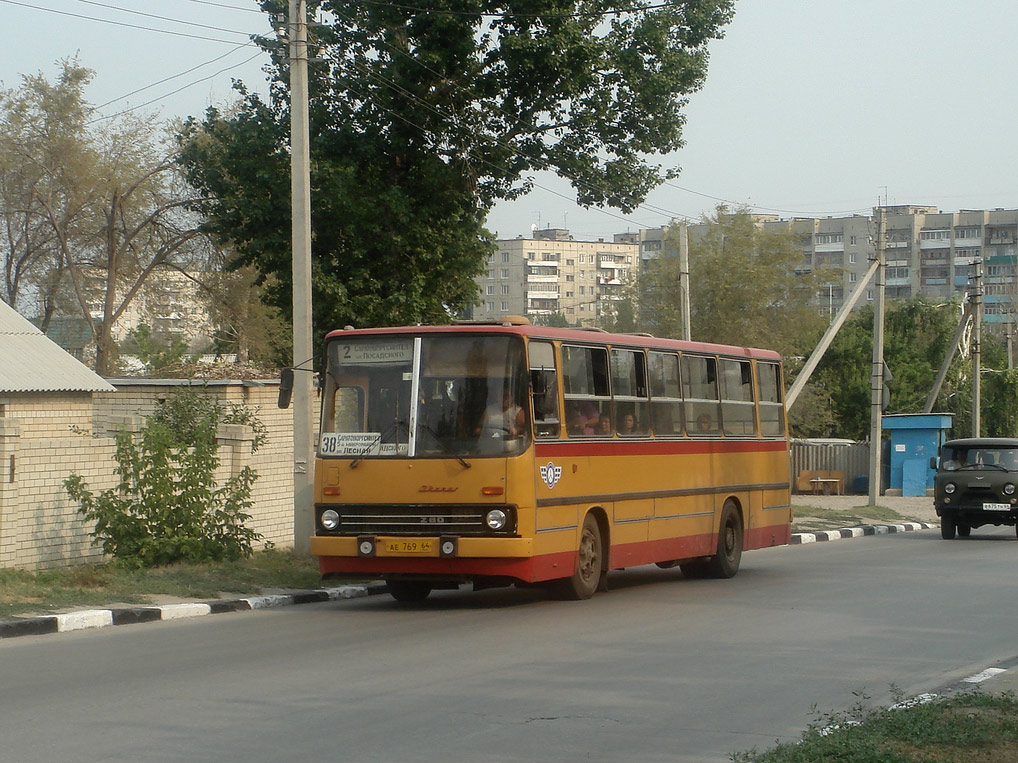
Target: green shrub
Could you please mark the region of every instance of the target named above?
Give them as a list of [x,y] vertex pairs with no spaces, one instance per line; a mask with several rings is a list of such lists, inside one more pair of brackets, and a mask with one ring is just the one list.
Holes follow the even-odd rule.
[[[188,391],[171,396],[148,418],[137,438],[125,431],[116,436],[117,486],[95,495],[81,477],[73,473],[64,483],[69,496],[79,504],[78,512],[95,524],[91,536],[104,552],[132,566],[149,567],[181,561],[214,561],[233,560],[251,555],[253,543],[263,537],[243,524],[250,518],[251,490],[258,474],[248,466],[218,487],[214,477],[219,461],[216,433],[220,421],[227,419],[250,424],[258,419],[248,411],[227,410],[211,397]],[[264,440],[264,428],[258,423],[254,448]]]

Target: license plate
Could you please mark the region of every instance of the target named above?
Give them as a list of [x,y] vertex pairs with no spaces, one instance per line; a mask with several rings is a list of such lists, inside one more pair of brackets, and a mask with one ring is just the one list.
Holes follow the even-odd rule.
[[982,507],[984,511],[1010,511],[1012,508],[1010,504],[1004,503],[984,503]]
[[430,539],[397,539],[384,541],[384,550],[386,555],[435,555],[437,551],[437,541]]

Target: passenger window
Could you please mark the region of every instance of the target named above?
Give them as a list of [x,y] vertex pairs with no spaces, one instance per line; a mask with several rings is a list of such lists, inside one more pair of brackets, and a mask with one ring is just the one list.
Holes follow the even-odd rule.
[[713,435],[720,433],[720,404],[718,392],[717,367],[716,358],[699,356],[682,355],[682,384],[687,431],[691,435]]
[[558,437],[560,433],[560,420],[558,414],[558,377],[555,361],[554,346],[548,342],[532,341],[529,345],[529,361],[533,418],[536,436],[540,438]]
[[614,423],[616,432],[619,436],[628,437],[647,434],[649,406],[645,355],[642,351],[613,349],[611,354],[612,387],[614,406]]
[[684,431],[683,414],[680,383],[679,358],[676,354],[651,352],[648,357],[649,362],[651,427],[656,436],[673,436],[682,435]]
[[780,367],[777,363],[757,362],[756,366],[757,370],[759,390],[759,411],[761,432],[762,436],[780,436],[784,434],[783,392],[780,374]]
[[752,385],[752,367],[749,361],[722,359],[720,363],[722,388],[722,417],[724,434],[734,436],[746,436],[755,435],[756,429]]
[[567,430],[570,437],[597,436],[602,416],[611,417],[611,406],[607,350],[603,348],[572,346],[564,345],[562,349],[563,371],[563,381]]

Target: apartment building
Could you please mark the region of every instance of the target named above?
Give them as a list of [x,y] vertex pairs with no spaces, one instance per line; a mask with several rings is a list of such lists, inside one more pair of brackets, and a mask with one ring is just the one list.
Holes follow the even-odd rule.
[[488,259],[485,273],[476,280],[481,289],[481,301],[471,314],[476,320],[496,320],[506,315],[524,315],[536,322],[561,313],[571,325],[595,326],[599,316],[609,311],[613,301],[621,299],[623,284],[639,273],[640,247],[630,234],[621,234],[612,241],[575,241],[567,229],[549,228],[532,231],[531,236],[496,241],[498,248]]
[[[836,275],[815,298],[818,309],[834,314],[855,290],[875,257],[880,211],[885,217],[885,291],[887,298],[907,298],[920,295],[946,300],[955,295],[965,295],[972,289],[976,262],[983,263],[982,287],[985,323],[992,324],[1011,323],[1018,306],[1018,274],[1016,270],[1018,227],[1018,209],[970,210],[943,212],[931,205],[896,205],[875,209],[872,214],[841,217],[782,219],[775,215],[753,215],[758,225],[770,230],[792,230],[802,243],[804,272],[825,267]],[[639,231],[640,260],[645,264],[668,250],[666,227]],[[707,228],[701,224],[689,225],[689,239],[694,242]],[[874,286],[868,285],[861,304],[874,299]]]

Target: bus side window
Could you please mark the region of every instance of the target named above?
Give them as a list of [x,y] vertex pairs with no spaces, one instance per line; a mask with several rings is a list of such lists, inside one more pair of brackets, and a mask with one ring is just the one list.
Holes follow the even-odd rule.
[[746,360],[721,359],[719,363],[721,373],[722,401],[722,416],[725,435],[746,436],[755,435],[756,431],[754,398],[752,384],[752,371],[750,362]]
[[687,430],[690,435],[711,435],[720,433],[720,399],[719,401],[716,359],[712,357],[684,355],[682,357],[682,384],[684,395]]
[[598,427],[602,415],[611,416],[608,356],[606,348],[564,345],[562,349],[563,381],[568,432],[572,436],[594,436],[598,434]]
[[783,406],[782,401],[782,388],[780,374],[780,366],[776,363],[762,362],[758,361],[756,365],[757,369],[758,383],[759,409],[761,434],[765,436],[780,436],[784,434]]
[[649,359],[651,427],[655,436],[671,436],[682,435],[684,430],[680,382],[679,356],[671,353],[650,352]]
[[546,438],[558,437],[560,432],[560,421],[558,413],[558,378],[555,361],[554,348],[551,343],[534,341],[529,344],[529,361],[531,392],[535,437]]

